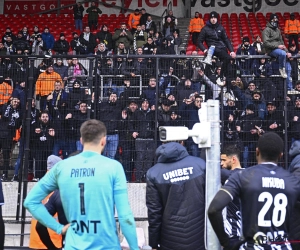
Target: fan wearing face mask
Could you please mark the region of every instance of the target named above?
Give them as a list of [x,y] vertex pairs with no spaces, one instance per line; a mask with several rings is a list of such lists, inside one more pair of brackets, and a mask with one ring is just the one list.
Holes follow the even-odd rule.
[[287,48],[285,46],[282,37],[280,29],[278,27],[278,16],[275,14],[271,14],[270,17],[269,21],[266,26],[266,27],[263,31],[263,39],[265,47],[267,54],[273,57],[278,58],[279,68],[280,75],[284,78],[287,78],[287,74],[285,69],[286,67],[286,57],[291,57],[291,53],[289,53]]

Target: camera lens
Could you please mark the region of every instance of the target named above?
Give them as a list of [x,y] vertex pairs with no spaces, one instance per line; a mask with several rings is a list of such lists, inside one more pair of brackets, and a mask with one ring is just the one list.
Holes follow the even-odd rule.
[[161,140],[166,140],[166,129],[162,129],[159,131],[160,139]]

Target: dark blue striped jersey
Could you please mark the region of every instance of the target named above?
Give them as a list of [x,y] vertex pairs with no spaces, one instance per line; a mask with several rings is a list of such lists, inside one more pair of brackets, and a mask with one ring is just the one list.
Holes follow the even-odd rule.
[[297,178],[283,168],[271,163],[265,163],[254,166],[250,168],[238,171],[232,174],[222,189],[230,195],[232,199],[239,197],[241,202],[242,222],[243,233],[246,243],[241,246],[240,249],[270,249],[283,250],[292,249],[288,240],[290,221],[291,214],[296,202],[300,197],[300,183]]
[[[222,211],[224,224],[224,229],[225,231],[231,239],[234,239],[239,240],[239,239],[242,235],[242,221],[240,207],[240,201],[238,197],[235,197],[233,201],[228,204]],[[223,180],[227,177],[228,180],[229,176],[238,171],[243,170],[240,168],[237,169],[231,170],[225,172],[226,169],[222,169],[221,172],[221,179]],[[227,181],[226,179],[225,184]]]

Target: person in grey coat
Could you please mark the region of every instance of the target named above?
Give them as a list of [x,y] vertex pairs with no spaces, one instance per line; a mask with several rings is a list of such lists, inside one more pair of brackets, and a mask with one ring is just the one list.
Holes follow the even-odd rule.
[[278,58],[279,66],[279,71],[281,75],[283,78],[287,78],[287,74],[285,69],[286,65],[286,57],[291,57],[291,53],[289,53],[287,48],[285,47],[284,42],[282,38],[281,32],[278,25],[278,18],[277,14],[271,14],[270,17],[269,21],[266,26],[262,33],[263,37],[264,44],[267,54],[273,57]]

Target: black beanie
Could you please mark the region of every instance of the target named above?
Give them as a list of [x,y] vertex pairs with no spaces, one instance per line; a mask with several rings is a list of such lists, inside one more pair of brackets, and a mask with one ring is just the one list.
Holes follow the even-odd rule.
[[242,43],[246,42],[250,42],[250,40],[248,36],[244,37],[243,37],[242,41],[244,42]]
[[214,18],[218,18],[219,15],[218,14],[216,11],[212,11],[210,14],[210,18],[209,16],[210,19],[214,17]]
[[255,112],[256,109],[254,104],[248,104],[246,107],[246,109],[250,110],[254,112]]
[[278,21],[278,16],[274,13],[273,12],[270,16],[269,22],[270,21],[271,22],[275,17]]

